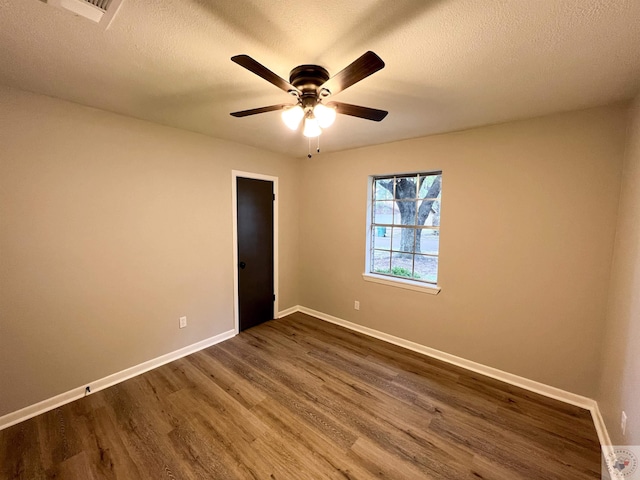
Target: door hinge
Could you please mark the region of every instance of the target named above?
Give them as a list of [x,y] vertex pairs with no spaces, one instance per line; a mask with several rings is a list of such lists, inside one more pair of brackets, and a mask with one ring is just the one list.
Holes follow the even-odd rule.
[[274,293],[273,297],[273,301],[277,300],[276,299],[276,295]]
[[276,197],[274,193],[273,196],[273,201],[275,201]]

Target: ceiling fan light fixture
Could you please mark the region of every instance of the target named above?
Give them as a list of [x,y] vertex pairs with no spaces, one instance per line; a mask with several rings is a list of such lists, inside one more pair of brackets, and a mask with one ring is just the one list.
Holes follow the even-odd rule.
[[297,130],[304,116],[304,111],[300,104],[292,107],[284,109],[281,116],[283,121],[288,128],[292,130]]
[[325,104],[318,103],[313,110],[314,115],[318,122],[318,125],[322,128],[326,128],[331,126],[334,122],[336,118],[336,110],[333,108],[323,105]]
[[[273,105],[230,113],[233,117],[243,117],[281,110],[281,117],[288,128],[295,131],[300,129],[300,123],[304,121],[302,128],[304,137],[317,139],[322,133],[323,129],[333,125],[337,113],[378,122],[386,117],[387,111],[332,101],[327,104],[321,103],[326,99],[341,92],[378,71],[386,65],[373,51],[368,51],[332,77],[325,68],[318,65],[309,64],[300,65],[291,70],[288,82],[246,54],[236,55],[230,58],[233,62],[258,76],[297,99],[295,105],[287,104]],[[108,0],[74,0],[78,1],[110,1]]]
[[305,137],[314,138],[319,136],[322,132],[317,119],[311,115],[310,115],[305,118],[303,134]]

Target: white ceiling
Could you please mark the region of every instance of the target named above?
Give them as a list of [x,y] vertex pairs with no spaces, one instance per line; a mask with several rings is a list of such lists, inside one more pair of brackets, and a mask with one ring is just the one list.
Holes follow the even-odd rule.
[[342,115],[321,137],[322,151],[334,151],[610,103],[634,97],[640,88],[640,0],[373,0],[308,2],[285,0],[125,0],[109,29],[37,0],[0,0],[0,83],[147,120],[299,157],[307,154],[307,142],[300,132],[286,130],[276,111],[245,118],[230,117],[229,112],[291,101],[287,94],[229,60],[235,54],[248,54],[286,80],[293,66],[315,62],[335,74],[366,51],[373,50],[387,63],[385,68],[336,96],[334,100],[388,110],[388,118],[378,123]]

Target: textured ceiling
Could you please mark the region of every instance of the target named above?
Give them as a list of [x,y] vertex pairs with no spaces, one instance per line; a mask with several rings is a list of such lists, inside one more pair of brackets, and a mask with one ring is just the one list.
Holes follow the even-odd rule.
[[386,68],[336,96],[334,100],[388,110],[390,115],[380,123],[342,116],[321,137],[322,151],[333,151],[599,105],[631,98],[640,90],[640,0],[374,0],[307,2],[281,0],[126,0],[108,29],[37,0],[0,0],[0,83],[148,120],[299,157],[307,154],[307,142],[300,132],[286,130],[276,111],[246,118],[232,118],[229,112],[291,101],[289,95],[230,61],[231,55],[248,54],[285,79],[296,64],[317,63],[335,74],[367,50],[375,51],[386,63]]

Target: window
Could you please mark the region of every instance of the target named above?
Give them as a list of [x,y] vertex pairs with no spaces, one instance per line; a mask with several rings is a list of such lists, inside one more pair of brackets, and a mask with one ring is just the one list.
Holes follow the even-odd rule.
[[442,172],[422,173],[372,177],[371,196],[369,243],[369,257],[367,273],[377,275],[402,279],[416,285],[436,286],[438,277],[438,265]]

